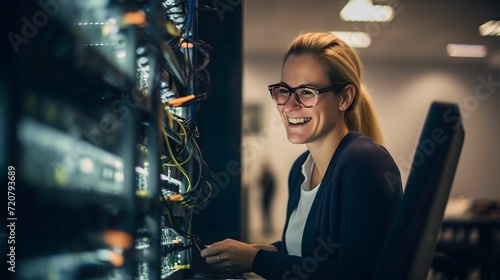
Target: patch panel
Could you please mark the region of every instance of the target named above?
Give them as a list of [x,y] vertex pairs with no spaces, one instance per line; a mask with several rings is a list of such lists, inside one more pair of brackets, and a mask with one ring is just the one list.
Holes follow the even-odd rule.
[[[19,227],[18,268],[14,280],[24,280],[54,278],[65,279],[178,279],[182,271],[190,268],[190,250],[200,238],[190,232],[190,211],[200,200],[199,195],[207,185],[204,176],[206,167],[196,143],[196,114],[200,104],[206,97],[209,79],[206,71],[201,72],[208,62],[208,56],[196,33],[196,1],[165,1],[106,0],[102,1],[66,1],[63,5],[52,1],[50,20],[23,49],[23,54],[15,57],[10,83],[13,90],[5,100],[12,101],[12,118],[0,124],[14,137],[5,143],[10,150],[9,159],[18,171],[19,199],[27,206],[18,209],[23,222]],[[23,0],[15,3],[18,14],[35,14],[40,8],[37,0]],[[120,236],[127,236],[127,244],[122,243]]]

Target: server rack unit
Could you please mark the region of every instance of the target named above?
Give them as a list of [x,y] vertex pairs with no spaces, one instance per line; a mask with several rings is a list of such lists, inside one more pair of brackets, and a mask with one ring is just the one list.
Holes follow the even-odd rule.
[[[125,0],[67,1],[26,1],[17,2],[18,30],[33,35],[27,42],[11,34],[18,52],[11,65],[14,70],[3,90],[7,93],[2,100],[9,102],[7,119],[3,122],[6,162],[1,162],[13,167],[16,178],[15,193],[17,204],[11,217],[16,224],[15,269],[14,279],[177,279],[182,277],[182,271],[190,267],[190,249],[199,250],[203,245],[199,237],[190,233],[190,209],[204,202],[210,193],[210,186],[204,175],[206,168],[196,141],[196,113],[207,92],[209,77],[204,69],[208,62],[207,47],[196,39],[197,2],[176,0],[154,1]],[[11,246],[3,242],[6,255]]]

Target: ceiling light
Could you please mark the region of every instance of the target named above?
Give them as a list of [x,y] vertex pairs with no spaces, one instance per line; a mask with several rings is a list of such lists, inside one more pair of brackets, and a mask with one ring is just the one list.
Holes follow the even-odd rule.
[[340,15],[341,19],[345,21],[372,22],[387,22],[392,20],[394,16],[394,12],[391,6],[387,5],[373,5],[372,0],[350,0],[342,10],[341,9]]
[[371,43],[371,38],[368,33],[364,32],[350,31],[332,31],[334,32],[330,32],[345,42],[350,46],[353,48],[367,48]]
[[483,36],[500,36],[500,21],[497,21],[491,20],[483,24],[479,27],[479,33]]
[[450,57],[469,57],[480,58],[485,57],[487,53],[487,49],[484,45],[480,45],[460,44],[448,44],[446,48],[447,52]]

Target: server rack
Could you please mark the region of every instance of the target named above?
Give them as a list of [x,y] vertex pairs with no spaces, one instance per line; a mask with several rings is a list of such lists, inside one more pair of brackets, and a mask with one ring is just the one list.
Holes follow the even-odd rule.
[[[9,114],[2,124],[5,134],[5,164],[11,167],[16,179],[12,192],[17,202],[11,219],[16,224],[15,263],[16,273],[7,275],[17,279],[180,279],[185,268],[190,268],[190,249],[204,246],[199,237],[190,233],[190,209],[204,202],[210,193],[210,185],[205,179],[206,167],[196,141],[196,112],[205,96],[210,79],[204,69],[208,61],[207,47],[198,42],[195,33],[197,1],[165,0],[135,1],[131,0],[73,1],[26,1],[17,3],[18,33],[10,37],[18,53],[11,64],[13,71],[4,90]],[[22,40],[29,31],[33,36],[26,42]],[[11,248],[4,243],[5,256]]]

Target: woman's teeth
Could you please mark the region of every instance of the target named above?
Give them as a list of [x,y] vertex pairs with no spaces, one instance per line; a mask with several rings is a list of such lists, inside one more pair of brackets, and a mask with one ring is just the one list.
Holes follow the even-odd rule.
[[305,123],[311,120],[311,118],[288,118],[289,123],[294,124],[300,124]]

